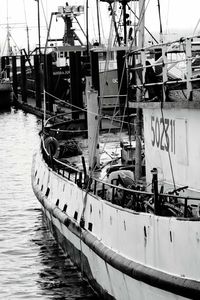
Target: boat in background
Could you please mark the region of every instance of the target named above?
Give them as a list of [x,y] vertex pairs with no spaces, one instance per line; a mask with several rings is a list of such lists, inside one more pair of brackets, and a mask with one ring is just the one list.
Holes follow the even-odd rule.
[[[82,120],[63,120],[61,115],[56,115],[47,120],[40,134],[41,144],[33,159],[31,178],[33,190],[41,205],[47,225],[55,238],[103,299],[132,300],[171,300],[200,299],[200,185],[199,181],[200,143],[196,135],[200,127],[200,98],[198,94],[200,83],[198,58],[192,44],[194,40],[198,42],[199,37],[186,37],[174,42],[160,43],[155,46],[144,46],[144,26],[145,0],[139,0],[138,46],[127,49],[121,46],[119,52],[124,63],[121,67],[121,74],[118,78],[120,88],[116,97],[116,107],[120,106],[120,113],[114,108],[112,116],[104,115],[102,109],[102,98],[109,96],[104,94],[108,83],[106,79],[96,78],[94,59],[92,61],[92,77],[86,77],[86,107],[79,108],[87,117],[87,124]],[[107,132],[103,131],[102,122],[106,118],[109,124]],[[119,1],[126,16],[126,7],[130,1]],[[108,0],[109,5],[112,9],[117,2]],[[101,92],[95,89],[101,80]],[[127,82],[125,91],[123,83],[126,78]],[[180,97],[181,93],[185,95],[184,99]]]
[[12,84],[10,80],[10,78],[8,78],[4,75],[5,73],[6,72],[2,72],[1,75],[2,75],[0,79],[0,109],[10,109],[12,104]]

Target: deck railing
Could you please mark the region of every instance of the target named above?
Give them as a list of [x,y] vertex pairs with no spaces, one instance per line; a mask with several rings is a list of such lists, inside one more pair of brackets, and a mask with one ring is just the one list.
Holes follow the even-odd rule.
[[[194,37],[182,38],[173,42],[149,46],[145,48],[134,50],[128,54],[129,68],[129,72],[134,74],[134,76],[139,76],[141,81],[129,83],[133,89],[140,88],[142,89],[144,96],[147,88],[159,87],[163,89],[163,94],[162,101],[167,101],[167,96],[165,95],[166,87],[170,89],[181,83],[183,88],[187,90],[187,99],[191,101],[193,96],[192,93],[193,89],[199,89],[200,81],[200,62],[199,58],[200,50],[200,36],[196,36]],[[194,38],[198,42],[198,46],[193,42]],[[159,54],[159,58],[155,58],[157,53],[157,55]],[[139,57],[140,61],[137,61],[137,57]]]
[[[77,169],[70,165],[52,157],[49,154],[45,148],[44,141],[42,141],[42,151],[43,157],[46,163],[56,172],[64,178],[75,183],[81,188],[87,192],[99,197],[104,200],[106,200],[113,204],[118,205],[124,208],[131,209],[137,212],[144,212],[155,213],[155,198],[159,202],[160,210],[157,215],[163,215],[164,211],[167,216],[174,216],[188,219],[195,216],[193,212],[193,208],[198,209],[200,201],[200,198],[178,195],[178,192],[174,191],[171,193],[158,193],[156,196],[154,192],[148,192],[144,191],[142,185],[136,185],[126,188],[122,186],[118,186],[118,182],[114,183],[109,183],[96,178],[90,178],[84,175],[83,172]],[[196,216],[199,217],[199,212],[197,212]],[[190,203],[197,203],[197,205],[192,204]],[[188,187],[184,187],[185,189]]]

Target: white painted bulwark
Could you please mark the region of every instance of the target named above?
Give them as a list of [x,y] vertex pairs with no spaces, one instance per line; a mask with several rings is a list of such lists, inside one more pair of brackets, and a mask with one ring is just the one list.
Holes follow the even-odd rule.
[[147,182],[151,183],[151,172],[152,168],[157,168],[158,170],[159,184],[166,183],[173,185],[172,176],[172,171],[176,184],[179,186],[189,186],[189,190],[194,193],[198,194],[200,190],[199,172],[200,168],[200,141],[198,137],[198,132],[200,132],[200,110],[198,109],[177,108],[171,109],[165,109],[157,108],[155,109],[144,109],[144,132],[146,168]]
[[[85,220],[84,228],[79,227],[83,206],[83,200],[85,196],[85,191],[81,190],[78,186],[49,169],[39,153],[34,158],[32,174],[32,183],[34,191],[40,201],[51,228],[53,226],[53,232],[61,245],[68,242],[68,251],[73,247],[73,254],[77,251],[84,257],[85,267],[90,269],[89,278],[96,281],[98,287],[116,299],[122,300],[127,299],[190,299],[188,289],[190,287],[193,294],[194,286],[199,285],[200,271],[200,261],[193,258],[198,257],[200,250],[200,242],[199,220],[192,222],[175,218],[161,217],[145,213],[138,213],[118,207],[89,193],[86,197]],[[165,115],[169,118],[173,119],[172,115]],[[182,289],[187,296],[183,297]],[[75,261],[81,256],[77,255]],[[153,116],[157,117],[155,111]]]
[[88,128],[88,143],[89,161],[89,165],[90,169],[94,169],[95,164],[98,168],[100,163],[99,154],[99,111],[98,96],[98,92],[94,90],[90,89],[87,93],[86,97],[87,99],[87,108],[88,112],[87,116]]

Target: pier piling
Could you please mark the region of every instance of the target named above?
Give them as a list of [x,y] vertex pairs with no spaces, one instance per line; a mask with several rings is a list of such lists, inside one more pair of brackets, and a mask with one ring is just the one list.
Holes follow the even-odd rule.
[[126,55],[125,51],[118,51],[117,54],[117,60],[118,78],[118,82],[119,96],[120,94],[119,99],[120,109],[121,115],[124,115],[124,108],[126,103],[126,99],[124,95],[126,95],[127,91],[127,80],[126,67],[125,60],[126,58],[125,53]]
[[12,78],[13,84],[12,82],[13,86],[13,104],[15,105],[17,104],[18,96],[18,88],[17,73],[16,58],[16,56],[12,56]]
[[40,108],[42,107],[41,98],[41,82],[40,65],[40,56],[38,55],[34,55],[34,69],[35,81],[36,95],[35,93],[36,97],[36,107]]
[[23,55],[20,56],[21,68],[21,90],[22,102],[27,103],[27,84],[26,71],[25,60],[25,56]]
[[71,95],[72,113],[72,117],[73,119],[77,119],[79,116],[79,112],[74,112],[77,111],[77,107],[83,108],[83,104],[82,87],[82,78],[81,73],[82,75],[81,68],[81,52],[79,51],[75,52],[70,52],[70,56],[69,54],[70,60],[70,87]]
[[44,68],[45,73],[45,77],[44,75],[45,80],[44,85],[45,83],[45,91],[47,92],[46,97],[46,106],[48,111],[53,112],[53,107],[54,99],[48,94],[53,94],[53,77],[52,60],[52,56],[48,54],[45,54],[44,57],[44,62],[45,70]]
[[99,63],[98,52],[92,51],[91,52],[91,69],[92,83],[92,87],[96,90],[98,91],[98,95],[100,95],[100,90],[99,73]]

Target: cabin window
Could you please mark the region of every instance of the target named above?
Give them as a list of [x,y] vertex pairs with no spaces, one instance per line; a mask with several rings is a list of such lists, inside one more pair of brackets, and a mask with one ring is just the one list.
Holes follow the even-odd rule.
[[59,199],[57,199],[56,204],[56,206],[59,206]]
[[60,57],[63,58],[64,56],[63,50],[61,53],[60,51]]

